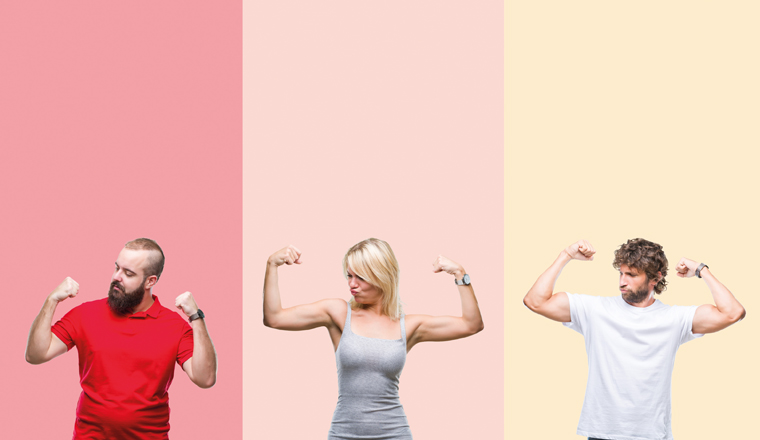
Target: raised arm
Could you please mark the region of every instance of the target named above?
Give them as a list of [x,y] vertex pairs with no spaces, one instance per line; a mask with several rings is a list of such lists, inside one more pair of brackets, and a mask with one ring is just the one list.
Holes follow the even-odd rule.
[[571,320],[569,300],[565,292],[553,293],[554,286],[564,266],[571,260],[592,261],[595,250],[587,240],[581,240],[564,249],[553,263],[537,280],[526,295],[523,302],[532,311],[550,319],[561,322],[570,322]]
[[[700,276],[706,283],[713,297],[715,305],[707,304],[700,306],[695,313],[692,324],[692,332],[699,334],[713,333],[719,331],[744,318],[747,312],[729,290],[712,274],[707,266],[703,266],[700,272]],[[699,263],[682,257],[676,268],[677,276],[687,278],[695,276]]]
[[291,245],[280,250],[270,256],[267,262],[263,294],[263,315],[264,325],[271,328],[294,331],[305,330],[324,326],[329,328],[336,323],[332,316],[340,315],[339,308],[346,305],[344,301],[332,299],[324,300],[313,303],[286,308],[282,308],[278,283],[278,267],[284,265],[301,264],[301,251]]
[[56,336],[52,333],[51,329],[53,316],[58,303],[70,297],[76,297],[80,286],[72,278],[68,277],[46,298],[44,305],[32,324],[28,338],[25,355],[25,360],[31,364],[39,364],[44,363],[68,351],[67,346]]
[[[214,346],[211,340],[206,327],[205,319],[201,318],[196,318],[190,324],[193,330],[193,356],[183,363],[182,367],[192,382],[202,388],[210,388],[215,384],[217,371],[217,357]],[[175,306],[183,311],[187,317],[191,317],[197,313],[199,309],[195,301],[191,292],[185,292],[177,297],[175,301]]]
[[444,341],[462,338],[473,335],[484,329],[484,325],[472,284],[461,284],[466,273],[463,267],[455,262],[443,256],[438,256],[433,263],[433,269],[435,273],[445,272],[453,276],[457,283],[457,289],[461,298],[462,312],[461,317],[445,316],[409,315],[405,317],[408,335],[407,347],[408,351],[419,342],[432,341]]

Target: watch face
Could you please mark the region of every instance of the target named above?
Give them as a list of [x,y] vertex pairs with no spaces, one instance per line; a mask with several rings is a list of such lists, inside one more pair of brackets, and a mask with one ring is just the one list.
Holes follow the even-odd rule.
[[462,280],[463,284],[468,285],[470,284],[470,278],[468,274],[465,274]]

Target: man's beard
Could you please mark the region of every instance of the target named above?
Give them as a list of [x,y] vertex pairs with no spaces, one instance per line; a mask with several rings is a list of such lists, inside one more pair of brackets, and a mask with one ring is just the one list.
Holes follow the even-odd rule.
[[[108,304],[113,312],[120,315],[126,315],[131,314],[136,306],[141,303],[144,296],[145,290],[142,282],[133,292],[126,292],[123,285],[115,281],[113,281],[110,286],[108,294]],[[118,293],[114,288],[116,285],[122,290]]]
[[645,284],[640,290],[634,291],[630,291],[626,294],[623,294],[623,298],[627,303],[632,304],[637,304],[642,302],[648,298],[650,293]]

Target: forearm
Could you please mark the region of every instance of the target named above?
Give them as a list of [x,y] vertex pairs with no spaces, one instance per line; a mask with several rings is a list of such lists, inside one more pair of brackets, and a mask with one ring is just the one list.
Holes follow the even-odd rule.
[[715,305],[719,312],[727,317],[731,322],[735,322],[743,318],[746,313],[744,308],[727,288],[721,283],[717,279],[709,270],[706,266],[700,271],[700,275],[707,285],[713,297]]
[[38,364],[46,361],[45,357],[49,351],[52,340],[52,334],[51,329],[54,313],[58,304],[57,300],[48,297],[45,301],[41,310],[33,322],[29,333],[25,355],[26,361],[32,364]]
[[264,325],[271,327],[273,324],[275,317],[282,309],[278,281],[278,269],[276,265],[268,262],[266,270],[263,293],[263,315]]
[[192,369],[193,375],[192,379],[195,384],[202,388],[208,388],[214,385],[216,380],[217,364],[217,356],[212,342],[208,333],[204,319],[196,319],[190,323],[193,330],[193,355],[191,359]]
[[461,298],[462,314],[462,318],[465,322],[473,334],[483,330],[484,325],[478,303],[472,285],[461,285],[457,287]]
[[525,305],[534,310],[549,300],[552,296],[556,282],[566,264],[572,259],[564,249],[550,267],[543,273],[539,277],[524,298]]

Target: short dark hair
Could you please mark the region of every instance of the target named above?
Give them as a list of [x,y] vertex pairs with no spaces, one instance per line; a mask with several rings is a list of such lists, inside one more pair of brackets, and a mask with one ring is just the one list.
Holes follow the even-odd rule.
[[124,248],[132,250],[145,250],[152,251],[148,257],[145,271],[144,278],[154,275],[159,279],[164,267],[165,258],[162,250],[155,240],[144,238],[138,238],[125,244]]
[[662,276],[654,288],[655,292],[659,294],[666,290],[667,282],[664,277],[667,275],[668,261],[661,245],[641,238],[628,239],[628,241],[615,251],[615,258],[613,262],[613,267],[618,270],[621,265],[627,265],[645,273],[649,280],[657,280],[659,271]]

